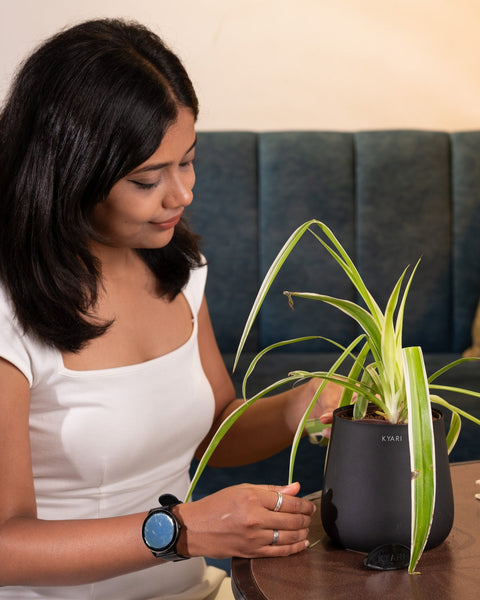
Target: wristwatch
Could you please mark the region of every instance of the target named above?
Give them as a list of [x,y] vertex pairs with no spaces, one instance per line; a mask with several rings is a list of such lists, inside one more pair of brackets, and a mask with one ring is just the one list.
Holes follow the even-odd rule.
[[155,557],[168,561],[178,561],[187,559],[189,557],[178,554],[176,548],[182,526],[177,518],[172,512],[172,508],[181,502],[173,494],[164,494],[159,497],[159,502],[161,506],[150,510],[143,524],[142,531],[143,540],[146,545],[151,551]]

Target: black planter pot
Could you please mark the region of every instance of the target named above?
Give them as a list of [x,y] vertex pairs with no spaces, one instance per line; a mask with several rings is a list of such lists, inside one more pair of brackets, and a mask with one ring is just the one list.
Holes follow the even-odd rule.
[[[356,421],[339,416],[346,413],[351,416],[353,407],[349,406],[335,410],[325,473],[321,505],[321,515],[324,528],[334,543],[343,547],[367,553],[384,544],[400,544],[409,547],[411,536],[411,477],[407,425],[396,425],[380,421]],[[434,433],[436,456],[436,498],[433,522],[426,549],[439,545],[448,535],[453,523],[453,495],[447,451],[443,415],[438,411],[434,411]]]

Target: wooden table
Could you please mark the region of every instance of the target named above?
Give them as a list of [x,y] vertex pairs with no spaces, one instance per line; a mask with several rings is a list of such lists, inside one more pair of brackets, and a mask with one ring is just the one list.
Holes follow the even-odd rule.
[[[284,558],[241,559],[235,558],[232,562],[232,586],[236,600],[357,600],[370,599],[407,600],[478,600],[480,596],[480,501],[475,498],[475,493],[480,493],[480,488],[475,482],[480,479],[480,461],[451,464],[455,504],[455,515],[453,528],[447,540],[439,546],[424,553],[417,568],[422,574],[409,576],[407,570],[379,571],[369,569],[363,566],[364,554],[336,548],[331,544],[322,528],[319,509],[314,515],[310,530],[310,543],[321,540],[312,547],[296,555]],[[313,499],[318,505],[318,497]]]

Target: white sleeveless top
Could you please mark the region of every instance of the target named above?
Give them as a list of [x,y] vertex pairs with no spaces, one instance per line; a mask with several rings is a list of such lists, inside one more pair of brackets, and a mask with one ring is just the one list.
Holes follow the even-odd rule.
[[[198,347],[197,316],[203,296],[207,266],[193,271],[183,292],[191,308],[194,324],[191,336],[185,344],[167,355],[139,364],[116,368],[88,371],[75,371],[64,368],[61,353],[22,333],[15,320],[4,290],[0,288],[0,356],[14,364],[28,379],[31,391],[30,433],[35,491],[39,518],[48,520],[104,518],[146,511],[158,505],[158,495],[171,492],[183,500],[189,484],[189,468],[195,449],[212,426],[214,411],[213,393],[201,365]],[[27,600],[33,598],[120,600],[199,600],[205,598],[220,585],[224,572],[205,565],[202,557],[185,561],[161,564],[152,568],[89,585],[62,587],[0,587],[0,598]]]

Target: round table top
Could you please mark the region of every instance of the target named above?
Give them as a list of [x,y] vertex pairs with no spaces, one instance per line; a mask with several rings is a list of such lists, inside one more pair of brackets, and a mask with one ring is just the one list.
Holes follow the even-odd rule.
[[[480,490],[476,482],[480,477],[480,461],[451,464],[451,469],[455,506],[455,516],[452,530],[447,540],[437,547],[424,552],[417,567],[420,575],[409,575],[407,570],[383,571],[369,569],[363,565],[364,554],[341,549],[332,545],[322,527],[319,510],[315,511],[310,530],[310,548],[298,554],[288,557],[253,559],[232,559],[232,586],[237,600],[342,600],[353,597],[357,600],[377,598],[426,600],[430,599],[475,600],[480,597],[480,501],[474,497]],[[309,497],[319,505],[320,493]]]

